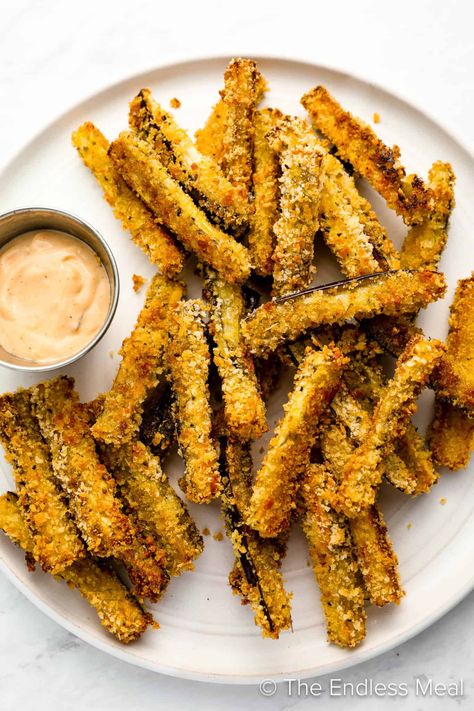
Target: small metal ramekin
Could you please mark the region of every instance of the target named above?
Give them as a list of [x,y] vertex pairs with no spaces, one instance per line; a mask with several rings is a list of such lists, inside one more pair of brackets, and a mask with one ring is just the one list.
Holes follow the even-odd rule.
[[103,238],[93,227],[76,216],[60,210],[49,208],[23,208],[0,215],[0,248],[4,247],[10,240],[28,231],[47,229],[59,230],[78,238],[88,245],[99,257],[106,271],[110,286],[110,304],[106,318],[101,328],[89,343],[78,352],[65,359],[48,363],[39,363],[19,358],[10,354],[0,345],[0,364],[16,371],[29,372],[45,372],[64,367],[76,361],[92,349],[101,339],[109,328],[116,310],[119,296],[119,275],[115,259],[109,247]]

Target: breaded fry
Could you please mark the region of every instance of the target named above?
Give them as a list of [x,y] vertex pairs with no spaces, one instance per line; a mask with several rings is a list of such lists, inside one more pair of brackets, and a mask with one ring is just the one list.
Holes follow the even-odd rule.
[[254,169],[252,179],[254,213],[251,216],[249,233],[247,237],[248,247],[253,268],[261,276],[268,276],[272,274],[273,268],[272,256],[275,244],[275,237],[273,228],[278,218],[279,210],[279,185],[280,169],[278,157],[270,145],[267,136],[270,131],[284,115],[277,109],[266,108],[255,112],[254,119]]
[[353,178],[348,175],[340,161],[329,153],[324,157],[324,166],[326,174],[321,201],[322,225],[326,242],[334,254],[343,273],[349,278],[388,269],[399,269],[400,261],[396,250],[383,228],[378,221],[369,203],[359,194]]
[[433,381],[436,385],[437,395],[450,400],[453,404],[474,413],[474,370],[473,366],[474,348],[474,271],[469,278],[459,280],[450,312],[448,336],[446,342],[447,347],[446,356],[433,375]]
[[296,374],[293,389],[285,406],[285,414],[276,427],[261,467],[256,477],[247,518],[247,522],[264,537],[276,536],[288,528],[293,511],[296,506],[296,498],[298,478],[309,462],[310,451],[316,439],[319,417],[330,402],[338,387],[343,368],[348,361],[336,347],[325,347],[320,351],[308,351]]
[[151,146],[130,132],[123,132],[110,146],[109,155],[117,169],[129,186],[139,195],[160,221],[175,234],[186,248],[196,254],[198,258],[221,273],[224,278],[231,282],[242,282],[248,277],[250,270],[250,263],[247,249],[242,245],[210,223],[203,212],[196,206],[191,198],[170,175],[160,162]]
[[324,87],[318,86],[303,95],[301,102],[310,115],[315,128],[320,131],[335,145],[341,157],[351,163],[357,172],[367,179],[386,201],[388,206],[395,210],[409,225],[421,223],[433,209],[433,196],[418,176],[412,175],[407,176],[405,170],[400,163],[400,151],[397,145],[391,148],[383,144],[373,131],[370,126],[343,109]]
[[263,637],[278,638],[281,631],[291,626],[290,596],[284,589],[281,566],[286,551],[287,535],[275,540],[264,540],[244,523],[244,514],[250,500],[252,464],[249,447],[245,444],[228,439],[221,442],[222,461],[222,513],[226,527],[226,532],[231,541],[236,559],[235,564],[229,576],[229,582],[234,593],[242,598],[242,604],[250,604],[255,617],[255,623],[261,628]]
[[434,163],[429,172],[429,187],[433,194],[434,210],[422,223],[411,228],[408,233],[403,243],[401,253],[401,264],[403,268],[437,270],[441,255],[447,240],[447,232],[450,215],[454,206],[454,187],[455,177],[451,164],[439,161]]
[[214,354],[214,361],[221,379],[224,404],[224,415],[229,434],[243,441],[259,438],[268,428],[265,417],[265,407],[258,386],[253,362],[243,345],[240,333],[240,323],[245,311],[243,297],[239,287],[225,282],[217,273],[207,270],[205,283],[207,296],[212,305],[210,330],[215,343]]
[[[101,625],[123,643],[129,643],[139,638],[149,625],[158,627],[151,615],[145,612],[137,601],[120,581],[113,571],[105,567],[101,567],[89,558],[75,562],[58,574],[72,588],[77,589],[80,593],[97,612]],[[0,496],[0,528],[9,538],[29,555],[34,555],[35,545],[22,514],[16,495],[11,492]]]
[[106,393],[102,412],[91,430],[95,438],[109,444],[119,445],[132,439],[138,431],[141,422],[143,405],[147,397],[156,385],[160,376],[163,372],[165,347],[168,339],[169,311],[177,304],[184,294],[184,285],[157,274],[153,278],[147,291],[145,303],[138,317],[135,327],[130,336],[124,340],[120,352],[122,359],[111,390]]
[[444,466],[454,471],[465,468],[469,461],[471,453],[474,449],[474,419],[469,418],[462,409],[440,398],[436,398],[435,403],[434,417],[431,423],[429,435],[429,443],[435,462],[440,466]]
[[162,469],[158,458],[153,455],[142,442],[135,441],[117,448],[113,447],[105,447],[101,449],[104,463],[115,478],[120,495],[125,502],[127,510],[134,520],[136,527],[147,541],[150,538],[157,541],[164,550],[166,561],[165,565],[169,575],[180,575],[183,571],[194,569],[193,560],[199,556],[203,549],[203,541],[183,502],[174,490]]
[[254,129],[254,114],[260,95],[262,78],[256,64],[253,60],[237,58],[230,61],[225,71],[224,78],[224,88],[221,95],[224,106],[225,131],[223,136],[222,165],[225,174],[232,184],[239,188],[242,196],[247,196],[252,184]]
[[176,400],[176,412],[178,427],[178,440],[185,462],[186,470],[179,484],[188,498],[196,503],[206,503],[219,495],[220,479],[218,464],[218,451],[211,435],[212,426],[208,377],[210,356],[204,326],[202,319],[204,304],[198,300],[191,300],[179,304],[170,316],[170,336],[167,354],[170,380]]
[[217,163],[210,157],[200,154],[187,133],[177,125],[173,117],[156,102],[148,89],[142,89],[130,104],[129,124],[141,138],[149,142],[155,150],[160,161],[172,176],[186,191],[206,214],[210,220],[233,232],[242,232],[248,223],[249,206],[238,191],[225,177]]
[[375,408],[369,431],[344,467],[341,484],[335,503],[336,508],[352,518],[369,507],[374,503],[377,489],[381,480],[380,464],[387,453],[393,450],[395,439],[403,435],[411,416],[416,411],[416,398],[427,382],[430,374],[442,357],[444,346],[441,342],[434,340],[428,341],[419,336],[411,340],[399,360],[392,380],[388,382]]
[[331,507],[327,493],[328,488],[336,488],[333,480],[323,465],[311,464],[307,468],[303,476],[300,489],[303,502],[302,527],[307,539],[315,577],[320,588],[321,601],[326,621],[328,640],[342,647],[355,647],[365,636],[365,625],[364,590],[348,523],[344,516],[335,512]]
[[[395,553],[381,512],[378,506],[375,504],[349,521],[350,527],[358,561],[370,602],[380,607],[393,602],[398,603],[404,593],[399,578],[397,557]],[[349,439],[343,425],[330,420],[322,428],[320,442],[325,466],[329,469],[337,484],[339,484],[345,466],[352,456],[355,446]],[[335,492],[330,489],[331,501],[333,501]]]
[[267,303],[260,307],[243,322],[242,327],[243,340],[252,354],[260,356],[270,353],[287,340],[294,340],[306,331],[327,324],[342,323],[352,318],[367,318],[379,314],[395,315],[412,312],[443,296],[446,287],[443,274],[427,271],[411,272],[402,270],[394,273],[390,272],[349,282],[343,286],[324,289],[318,288],[295,298],[278,300]]
[[138,539],[132,523],[122,510],[121,502],[116,496],[114,479],[99,461],[94,442],[89,430],[89,417],[84,407],[80,406],[71,378],[63,376],[33,387],[31,397],[43,436],[49,444],[54,472],[68,499],[69,509],[90,553],[102,557],[112,556],[122,560],[139,597],[146,597],[156,602],[169,580],[161,566],[163,554],[160,550],[148,550]]
[[21,389],[14,394],[5,394],[0,397],[0,439],[4,447],[7,459],[13,467],[18,495],[18,504],[33,537],[33,555],[44,571],[57,574],[85,555],[85,549],[79,537],[76,527],[70,519],[65,503],[57,487],[51,466],[48,448],[41,435],[38,424],[31,411],[29,392]]
[[132,239],[143,251],[160,272],[171,277],[183,270],[184,254],[164,228],[157,223],[152,213],[130,189],[117,171],[108,155],[109,143],[103,134],[90,122],[86,122],[73,133],[72,141],[84,163],[92,172],[103,189],[105,199],[113,209],[116,218],[120,220],[124,229],[129,231]]
[[280,192],[280,216],[273,228],[276,242],[273,257],[273,295],[279,296],[303,289],[310,285],[315,269],[313,263],[315,235],[319,227],[320,202],[324,179],[323,163],[324,153],[309,125],[301,119],[289,117],[280,121],[268,135],[270,145],[279,155],[281,175],[279,180]]

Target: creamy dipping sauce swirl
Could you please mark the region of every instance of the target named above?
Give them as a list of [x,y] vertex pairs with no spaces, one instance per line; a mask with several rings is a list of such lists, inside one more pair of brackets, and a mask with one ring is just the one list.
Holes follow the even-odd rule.
[[90,342],[104,324],[110,305],[110,283],[104,267],[96,253],[79,239],[61,231],[43,229],[29,232],[14,238],[0,250],[0,345],[9,353],[19,358],[40,363],[53,363],[69,357],[78,352]]

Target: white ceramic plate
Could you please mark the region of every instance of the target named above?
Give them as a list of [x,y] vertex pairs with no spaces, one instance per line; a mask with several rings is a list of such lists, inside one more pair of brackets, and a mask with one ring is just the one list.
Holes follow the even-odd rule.
[[[350,653],[327,644],[318,595],[302,537],[297,531],[292,538],[284,569],[288,589],[293,591],[293,631],[282,634],[280,641],[262,640],[249,611],[232,594],[226,580],[233,561],[230,545],[207,536],[205,550],[194,571],[174,580],[155,611],[162,629],[148,632],[140,642],[125,648],[104,632],[90,607],[75,593],[43,573],[28,574],[21,552],[0,536],[0,562],[2,570],[29,599],[67,629],[100,649],[134,664],[179,677],[231,683],[252,683],[264,678],[306,677],[342,669],[381,653],[421,631],[461,599],[474,586],[474,482],[471,470],[453,474],[445,473],[431,494],[415,501],[387,488],[382,492],[382,505],[400,562],[401,577],[407,594],[400,606],[369,610],[367,640]],[[123,338],[130,332],[144,297],[132,291],[132,273],[151,275],[152,268],[122,230],[102,196],[99,187],[78,158],[70,142],[71,131],[86,119],[92,120],[111,138],[127,125],[127,103],[143,86],[149,86],[166,108],[173,96],[183,101],[177,113],[179,123],[193,131],[203,123],[216,100],[227,59],[208,59],[165,67],[114,86],[69,111],[28,144],[0,174],[1,211],[28,206],[52,206],[76,213],[99,229],[115,253],[121,276],[121,297],[114,323],[100,345],[67,371],[75,376],[83,400],[110,386],[118,361],[116,354]],[[468,275],[472,269],[474,209],[473,159],[463,147],[423,113],[381,89],[350,76],[317,66],[284,60],[262,59],[259,64],[271,87],[267,102],[288,112],[303,114],[298,101],[304,92],[318,83],[324,83],[346,107],[370,122],[375,111],[382,115],[377,130],[388,143],[399,143],[407,169],[425,175],[434,159],[451,160],[457,175],[457,205],[452,220],[449,243],[441,264],[450,288],[445,300],[431,306],[421,319],[428,334],[442,338],[446,335],[448,308],[457,279]],[[386,210],[380,199],[367,189],[368,195],[398,245],[405,231],[401,221]],[[213,532],[223,530],[217,504],[206,507],[190,506],[201,528],[207,527]],[[0,392],[41,380],[0,368]],[[318,281],[331,281],[339,273],[325,249],[318,245]],[[423,426],[430,417],[432,394],[425,392],[420,401],[419,422]],[[0,492],[12,486],[10,468],[0,459]],[[271,423],[279,415],[282,392],[270,410]],[[175,482],[179,463],[173,458],[166,467]]]

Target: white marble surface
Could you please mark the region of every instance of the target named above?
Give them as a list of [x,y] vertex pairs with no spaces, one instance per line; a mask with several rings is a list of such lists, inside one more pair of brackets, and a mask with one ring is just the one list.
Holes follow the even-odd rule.
[[[225,0],[165,3],[141,0],[68,3],[57,0],[4,0],[0,4],[0,127],[0,163],[6,161],[32,134],[76,101],[115,81],[166,61],[210,54],[267,54],[306,59],[350,71],[373,80],[421,105],[466,142],[473,144],[471,115],[474,65],[472,36],[473,10],[469,0],[447,3],[442,0],[384,2],[369,0],[331,2],[262,0],[230,3]],[[82,643],[44,616],[2,577],[0,581],[0,709],[4,711],[19,707],[23,709],[129,709],[265,709],[308,708],[316,703],[335,709],[395,708],[393,698],[329,696],[329,678],[318,679],[325,692],[320,700],[304,693],[289,695],[287,685],[280,686],[274,696],[265,699],[254,687],[225,687],[176,680],[128,666]],[[474,707],[474,652],[471,642],[474,613],[474,593],[440,621],[402,647],[340,675],[345,682],[357,682],[368,678],[380,683],[408,684],[408,695],[404,700],[408,711]],[[413,689],[417,678],[430,678],[439,683],[464,680],[464,696],[456,698],[417,697]]]

